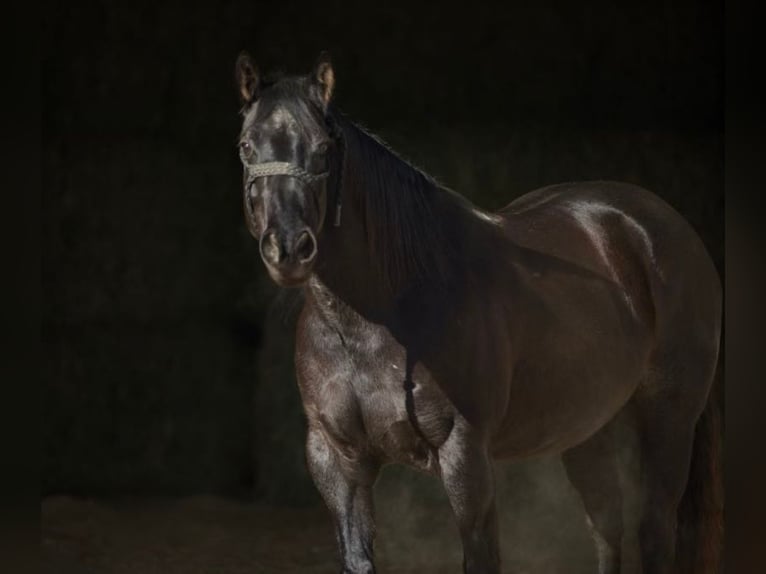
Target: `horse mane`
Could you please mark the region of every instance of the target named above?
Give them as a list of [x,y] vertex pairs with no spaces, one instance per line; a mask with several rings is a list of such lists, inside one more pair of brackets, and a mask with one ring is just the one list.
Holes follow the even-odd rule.
[[347,158],[344,176],[344,187],[351,186],[351,199],[362,218],[371,259],[378,264],[382,276],[394,294],[426,283],[431,287],[445,286],[454,275],[459,247],[458,241],[467,215],[472,207],[468,200],[442,186],[433,178],[401,157],[379,138],[333,110],[333,117],[342,129]]

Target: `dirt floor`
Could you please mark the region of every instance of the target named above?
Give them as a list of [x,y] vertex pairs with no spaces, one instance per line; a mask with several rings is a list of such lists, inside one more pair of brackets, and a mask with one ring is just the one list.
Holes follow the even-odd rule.
[[[141,500],[106,503],[58,497],[44,500],[42,544],[45,574],[214,574],[303,572],[321,574],[337,574],[336,550],[331,526],[324,508],[294,509],[262,507],[209,497],[198,497],[179,500]],[[440,548],[433,542],[445,528],[435,517],[428,534],[432,541],[427,548],[417,548],[416,540],[405,555],[391,546],[399,537],[389,528],[379,529],[376,562],[380,571],[401,574],[436,572],[459,572],[460,552],[455,540]]]
[[99,573],[176,574],[282,572],[335,572],[334,545],[331,528],[323,509],[269,509],[211,497],[197,497],[178,500],[141,500],[113,502],[99,502],[66,498],[52,498],[44,501],[42,542],[46,574]]
[[[147,499],[95,500],[53,496],[42,500],[41,535],[45,574],[249,574],[293,572],[300,573],[335,574],[338,570],[332,527],[324,507],[278,508],[208,496],[177,499]],[[556,462],[542,462],[532,469],[511,470],[500,477],[500,522],[503,571],[518,574],[584,574],[596,571],[595,554],[576,493],[569,486]],[[376,487],[376,510],[378,529],[375,546],[376,564],[380,573],[399,574],[460,573],[463,552],[448,504],[440,488],[431,478],[402,476],[400,471],[383,478]]]

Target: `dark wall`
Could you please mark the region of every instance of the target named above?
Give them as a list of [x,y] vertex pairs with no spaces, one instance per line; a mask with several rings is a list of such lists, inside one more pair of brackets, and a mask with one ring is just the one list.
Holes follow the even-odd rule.
[[239,126],[232,68],[238,51],[247,47],[263,70],[307,71],[320,50],[329,49],[335,61],[338,106],[446,184],[493,209],[538,186],[573,179],[620,179],[643,185],[663,196],[694,224],[723,270],[722,4],[688,0],[632,2],[541,2],[451,9],[413,2],[159,2],[115,1],[49,2],[43,19],[43,199],[44,491],[92,493],[220,491],[234,493],[252,488],[270,499],[300,500],[311,496],[302,466],[302,423],[290,366],[290,301],[272,304],[276,291],[267,280],[240,213],[239,168],[234,147]]

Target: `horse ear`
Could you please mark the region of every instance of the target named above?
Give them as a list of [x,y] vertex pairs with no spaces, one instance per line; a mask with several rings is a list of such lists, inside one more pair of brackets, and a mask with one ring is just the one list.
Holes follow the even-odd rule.
[[332,97],[335,81],[334,72],[328,52],[322,52],[316,62],[311,78],[311,88],[312,94],[317,100],[324,110],[326,109]]
[[241,99],[244,104],[250,104],[257,98],[259,83],[259,74],[256,66],[248,53],[243,51],[239,55],[236,62],[235,71],[236,79]]

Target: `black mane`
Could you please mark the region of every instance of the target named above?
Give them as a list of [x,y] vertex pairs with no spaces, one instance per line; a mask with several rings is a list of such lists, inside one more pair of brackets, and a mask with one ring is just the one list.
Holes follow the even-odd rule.
[[479,220],[469,212],[476,210],[468,200],[442,186],[431,177],[402,158],[381,140],[336,112],[332,115],[341,127],[345,140],[347,159],[343,186],[351,186],[353,205],[362,216],[371,260],[378,263],[381,273],[394,293],[423,284],[443,286],[455,277],[457,263],[461,260],[461,237],[467,230],[467,221]]

